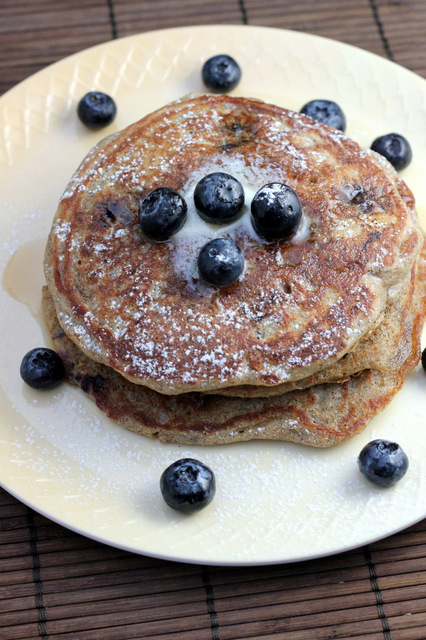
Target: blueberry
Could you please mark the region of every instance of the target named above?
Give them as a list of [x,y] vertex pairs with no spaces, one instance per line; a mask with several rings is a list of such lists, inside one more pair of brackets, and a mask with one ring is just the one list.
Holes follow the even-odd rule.
[[426,372],[426,348],[422,351],[421,358],[421,363],[424,371]]
[[43,347],[32,349],[23,357],[20,368],[20,374],[25,383],[31,387],[37,389],[48,389],[53,387],[60,383],[65,375],[65,371],[63,362],[59,355],[51,349]]
[[201,179],[196,186],[194,193],[194,203],[201,217],[209,222],[216,223],[221,223],[233,221],[238,217],[244,204],[245,197],[243,188],[239,181],[227,173],[219,172],[208,174],[208,175]]
[[216,93],[225,93],[232,90],[239,82],[241,78],[241,70],[237,62],[231,56],[224,54],[214,56],[206,61],[202,68],[202,79],[207,88]]
[[115,102],[110,96],[104,93],[96,91],[91,91],[82,97],[78,104],[77,113],[82,123],[92,129],[100,129],[108,125],[114,120],[117,111]]
[[216,488],[215,477],[211,469],[200,461],[189,458],[184,458],[175,462],[163,471],[160,480],[160,489],[165,502],[174,509],[187,513],[192,513],[200,510],[207,506],[213,500]]
[[379,137],[374,140],[371,146],[371,149],[385,157],[393,166],[398,171],[399,171],[407,167],[410,163],[412,159],[412,151],[409,143],[401,134],[391,133]]
[[167,187],[158,187],[139,202],[139,209],[138,213],[140,226],[145,235],[154,240],[167,240],[179,230],[183,225],[185,221],[187,213],[187,205],[184,199],[175,191]]
[[253,198],[251,205],[252,220],[254,228],[259,235],[267,240],[282,239],[289,238],[296,230],[300,222],[302,214],[302,208],[297,194],[288,186],[281,183],[269,183],[260,188]]
[[227,238],[216,238],[205,244],[201,249],[198,258],[198,268],[201,278],[207,283],[214,286],[226,286],[236,281],[243,271],[244,267],[244,257],[243,253],[236,243]]
[[307,103],[301,108],[300,112],[320,122],[345,132],[346,126],[346,118],[341,108],[335,102],[328,100],[316,99]]
[[376,484],[383,487],[388,487],[393,485],[404,476],[408,468],[409,462],[407,457],[400,445],[391,441],[378,439],[370,442],[363,448],[358,458],[358,465],[361,472],[365,475],[367,479]]

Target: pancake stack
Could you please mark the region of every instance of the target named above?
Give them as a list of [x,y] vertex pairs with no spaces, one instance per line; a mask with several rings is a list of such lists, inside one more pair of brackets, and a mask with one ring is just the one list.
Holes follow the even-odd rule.
[[[64,360],[69,382],[82,388],[110,418],[126,428],[163,441],[190,444],[217,444],[253,439],[287,440],[319,447],[331,446],[354,436],[391,400],[420,356],[420,335],[424,317],[425,267],[422,236],[410,189],[382,157],[361,147],[340,132],[303,115],[255,100],[218,95],[195,95],[170,104],[98,144],[83,161],[69,183],[59,205],[46,247],[44,309],[55,347]],[[270,182],[283,182],[296,192],[302,205],[302,220],[295,234],[287,240],[266,241],[255,234],[250,213],[250,201],[259,188]],[[213,225],[200,218],[193,202],[194,188],[203,176],[217,171],[229,173],[242,183],[246,202],[239,218],[230,224]],[[158,242],[145,237],[138,222],[138,203],[159,185],[176,189],[189,205],[185,226],[167,241]],[[208,286],[198,275],[197,260],[200,249],[210,238],[229,237],[244,251],[245,270],[238,280],[225,287]]]

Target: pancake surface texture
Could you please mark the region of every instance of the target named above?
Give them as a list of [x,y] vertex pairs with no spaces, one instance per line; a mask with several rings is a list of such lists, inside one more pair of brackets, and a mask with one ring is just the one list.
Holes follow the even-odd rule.
[[333,446],[347,440],[363,430],[369,420],[386,406],[401,387],[407,372],[418,363],[420,352],[420,336],[425,311],[424,302],[426,291],[426,264],[423,259],[417,270],[413,268],[410,290],[406,298],[406,304],[393,311],[398,330],[393,332],[388,325],[379,346],[382,352],[378,368],[367,368],[339,383],[318,384],[307,388],[265,398],[244,398],[186,393],[173,396],[161,394],[143,385],[134,384],[109,367],[88,358],[66,335],[56,319],[54,304],[46,287],[42,302],[55,349],[63,359],[68,381],[86,392],[106,415],[122,426],[137,433],[166,442],[189,444],[215,445],[254,439],[284,440],[321,448]]
[[[99,144],[84,160],[67,187],[59,205],[46,248],[45,273],[54,308],[50,312],[86,363],[83,367],[106,367],[101,375],[115,375],[133,397],[137,385],[146,403],[150,390],[169,395],[242,388],[242,395],[256,395],[284,384],[279,393],[296,388],[298,382],[313,376],[310,386],[337,378],[333,366],[386,323],[389,313],[413,317],[406,298],[422,239],[411,192],[390,166],[372,151],[365,151],[345,135],[300,114],[252,99],[204,95],[188,97],[166,106]],[[284,182],[297,192],[303,208],[302,223],[292,239],[268,243],[257,236],[251,224],[250,202],[255,192],[268,182]],[[245,189],[246,203],[240,219],[229,225],[210,225],[197,216],[192,197],[196,182],[212,171],[226,171],[239,180]],[[184,227],[166,243],[145,238],[138,223],[138,202],[159,185],[176,189],[187,201],[189,213]],[[208,239],[222,236],[233,238],[245,253],[245,271],[235,283],[219,289],[202,284],[196,268],[198,252]],[[386,398],[403,383],[398,370],[389,375],[389,366],[372,368],[360,361],[357,371],[341,367],[332,396],[347,410],[350,394],[366,395]],[[260,428],[285,405],[273,399],[252,399],[244,409],[239,398],[222,398],[229,420],[244,424],[245,435]],[[326,384],[313,391],[289,391],[285,406],[290,421],[310,403],[324,402]],[[179,407],[188,408],[188,398],[200,398],[197,394],[176,400]],[[253,425],[247,414],[262,413],[262,421]],[[203,397],[202,407],[215,403],[215,395],[211,401]],[[162,396],[156,394],[148,402],[159,403]],[[163,429],[157,414],[155,432]],[[409,352],[418,337],[410,337]],[[294,403],[292,394],[305,394]],[[408,337],[393,336],[398,343]],[[275,437],[271,426],[266,437]]]

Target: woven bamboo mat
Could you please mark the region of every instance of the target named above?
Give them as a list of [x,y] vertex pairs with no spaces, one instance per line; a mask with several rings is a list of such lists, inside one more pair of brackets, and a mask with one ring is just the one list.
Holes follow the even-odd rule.
[[113,38],[156,29],[201,24],[248,24],[298,30],[346,42],[392,59],[426,78],[426,3],[422,0],[401,1],[397,0],[345,0],[306,0],[302,3],[284,0],[171,0],[77,0],[70,2],[63,0],[44,0],[36,3],[32,0],[2,0],[0,4],[0,94],[43,67],[73,53]]
[[[356,638],[364,640],[426,640],[426,520],[392,537],[356,551],[309,562],[253,568],[224,568],[170,563],[128,553],[95,542],[67,530],[34,512],[0,489],[0,640],[30,640],[34,638],[97,640],[151,639],[220,640],[319,640],[335,638]],[[109,39],[155,29],[196,24],[252,24],[299,30],[350,43],[392,59],[426,78],[426,3],[421,0],[400,1],[394,0],[306,0],[302,3],[279,0],[82,0],[0,0],[0,94],[52,62]]]

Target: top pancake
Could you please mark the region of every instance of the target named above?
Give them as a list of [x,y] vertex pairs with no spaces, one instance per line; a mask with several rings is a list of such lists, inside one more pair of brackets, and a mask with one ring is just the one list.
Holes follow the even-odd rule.
[[[167,394],[223,388],[239,385],[274,385],[307,377],[340,359],[379,323],[385,310],[404,290],[422,241],[411,192],[388,163],[339,132],[302,115],[260,101],[224,96],[191,96],[164,107],[101,143],[88,155],[71,180],[58,207],[46,249],[45,274],[59,320],[66,334],[91,358],[112,367],[128,379]],[[257,189],[269,182],[285,182],[297,192],[304,211],[300,229],[290,241],[267,243],[256,236],[250,221],[250,201]],[[191,198],[195,186],[203,176],[215,170],[228,171],[242,183],[246,193],[245,211],[232,225],[209,225],[198,217]],[[144,237],[137,221],[138,201],[157,186],[176,188],[188,202],[189,216],[182,230],[167,242],[156,242]],[[238,281],[221,289],[204,286],[199,280],[195,262],[200,248],[210,237],[231,236],[243,249],[247,266]]]

